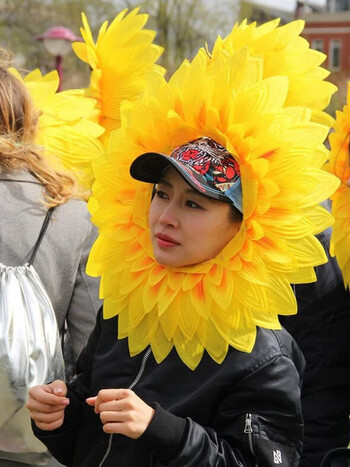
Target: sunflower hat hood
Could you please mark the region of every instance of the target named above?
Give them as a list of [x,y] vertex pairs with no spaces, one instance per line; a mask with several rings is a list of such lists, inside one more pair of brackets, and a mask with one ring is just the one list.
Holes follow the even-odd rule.
[[78,58],[89,64],[91,70],[89,87],[85,89],[72,89],[57,93],[60,78],[55,70],[43,76],[39,70],[34,70],[23,78],[17,70],[11,69],[12,73],[26,86],[39,113],[38,131],[35,143],[41,147],[51,166],[58,170],[68,171],[77,181],[80,188],[88,192],[95,180],[93,166],[99,164],[104,158],[105,148],[109,143],[110,133],[120,127],[120,106],[123,99],[135,100],[153,74],[163,76],[166,70],[155,64],[163,49],[154,43],[155,31],[144,29],[149,15],[139,13],[139,9],[135,9],[128,13],[126,9],[118,14],[109,26],[105,21],[102,25],[95,43],[86,16],[82,14],[83,26],[81,30],[84,42],[75,42],[72,46]]
[[[305,24],[304,20],[298,20],[279,26],[280,20],[278,18],[258,26],[254,23],[248,24],[246,20],[236,24],[229,35],[223,39],[218,38],[211,54],[211,60],[219,57],[222,52],[228,57],[244,47],[248,48],[250,55],[262,58],[264,64],[262,73],[264,78],[279,75],[288,76],[289,83],[285,106],[301,105],[310,108],[312,112],[312,120],[329,125],[334,124],[331,116],[322,111],[328,106],[331,96],[337,89],[335,85],[324,80],[331,72],[320,66],[326,58],[325,54],[310,48],[308,41],[300,36]],[[317,93],[314,92],[316,85]]]
[[332,213],[335,219],[331,237],[330,251],[331,255],[336,256],[340,268],[342,272],[344,284],[346,288],[350,288],[350,184],[350,153],[349,149],[350,141],[350,85],[348,84],[347,102],[341,111],[336,111],[336,120],[334,126],[334,131],[330,134],[329,138],[331,149],[331,156],[327,167],[329,171],[339,177],[341,182],[339,187],[332,197]]
[[163,52],[163,48],[153,43],[156,33],[155,31],[144,28],[148,18],[147,14],[139,13],[139,7],[129,12],[126,8],[120,12],[109,25],[107,21],[102,24],[95,43],[86,15],[82,14],[83,27],[80,29],[84,42],[75,42],[72,46],[78,58],[89,64],[91,70],[89,87],[85,91],[85,95],[96,100],[98,112],[98,123],[104,127],[105,131],[101,137],[101,141],[108,147],[110,133],[120,127],[120,106],[123,99],[134,101],[145,86],[148,79],[154,73],[164,75],[165,70],[155,63]]
[[[126,99],[132,101],[136,100],[138,95],[144,88],[148,79],[154,74],[164,75],[165,70],[155,63],[163,51],[161,47],[153,43],[156,32],[145,28],[148,18],[147,14],[140,13],[138,8],[128,12],[127,8],[120,12],[109,25],[107,21],[101,25],[96,42],[94,39],[86,15],[82,12],[82,21],[83,25],[80,30],[84,41],[72,43],[73,49],[79,59],[88,64],[91,70],[89,86],[85,89],[73,92],[81,94],[87,100],[95,102],[95,111],[89,117],[92,122],[99,125],[102,129],[98,138],[103,151],[87,152],[82,151],[79,157],[74,153],[66,154],[63,162],[76,172],[81,173],[80,181],[85,190],[90,190],[95,181],[94,172],[94,166],[102,163],[105,150],[108,146],[111,132],[120,127],[120,106],[122,101]],[[93,212],[96,207],[90,198],[89,207]]]
[[[278,316],[296,313],[296,301],[290,284],[315,281],[314,267],[327,261],[326,256],[315,235],[332,224],[332,216],[319,204],[337,189],[339,181],[335,176],[321,169],[329,155],[323,144],[329,129],[327,125],[313,121],[314,108],[290,104],[291,79],[276,68],[275,75],[265,77],[265,58],[253,54],[247,45],[231,51],[219,50],[218,43],[214,45],[215,55],[201,48],[191,63],[185,60],[168,82],[161,76],[151,81],[136,102],[124,101],[121,106],[121,128],[111,134],[108,162],[96,169],[96,184],[93,193],[99,207],[94,213],[93,221],[99,228],[99,236],[92,249],[88,264],[88,274],[101,276],[101,295],[104,299],[104,318],[119,316],[119,338],[128,338],[130,354],[134,356],[150,346],[157,362],[162,362],[173,348],[188,367],[195,370],[205,350],[218,364],[222,362],[230,346],[248,353],[254,347],[257,326],[272,329],[280,329]],[[202,136],[211,138],[229,151],[238,162],[241,174],[243,206],[243,219],[239,232],[214,259],[194,266],[171,268],[160,265],[154,260],[149,231],[148,214],[153,186],[134,180],[129,174],[130,165],[136,157],[145,152],[158,152],[169,155],[176,147]],[[314,81],[313,94],[326,93],[322,76]],[[334,89],[328,87],[328,99]],[[285,36],[281,30],[279,40]]]
[[37,69],[22,77],[18,71],[12,68],[10,72],[25,85],[39,114],[38,123],[38,130],[36,134],[35,142],[50,164],[54,169],[69,172],[77,181],[80,187],[87,187],[91,186],[93,179],[91,170],[85,170],[86,166],[91,167],[92,161],[101,158],[104,153],[104,148],[100,138],[105,129],[95,121],[97,112],[95,100],[84,96],[81,90],[69,90],[61,92],[57,92],[59,85],[59,77],[57,72],[53,71],[44,75]]

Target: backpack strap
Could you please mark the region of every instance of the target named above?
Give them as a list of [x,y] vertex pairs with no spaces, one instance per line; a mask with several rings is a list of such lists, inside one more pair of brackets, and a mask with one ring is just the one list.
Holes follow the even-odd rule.
[[56,207],[52,207],[48,209],[48,210],[45,217],[40,231],[36,242],[34,246],[32,254],[28,262],[29,265],[32,265],[35,259],[36,255],[46,231],[51,217],[54,209]]
[[0,178],[0,181],[7,182],[11,182],[26,183],[35,184],[41,186],[41,183],[39,182],[32,181],[28,180],[12,179]]

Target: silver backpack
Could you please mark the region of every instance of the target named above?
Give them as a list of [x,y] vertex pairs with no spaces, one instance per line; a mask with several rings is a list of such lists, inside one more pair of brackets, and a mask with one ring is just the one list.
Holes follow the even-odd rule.
[[56,318],[50,299],[33,265],[37,251],[44,236],[53,211],[51,207],[46,215],[32,254],[28,263],[22,266],[9,267],[0,263],[0,399],[1,403],[0,418],[0,459],[9,459],[30,464],[45,465],[50,457],[44,445],[33,435],[28,411],[25,406],[28,395],[28,390],[33,386],[64,378],[64,366],[60,340]]

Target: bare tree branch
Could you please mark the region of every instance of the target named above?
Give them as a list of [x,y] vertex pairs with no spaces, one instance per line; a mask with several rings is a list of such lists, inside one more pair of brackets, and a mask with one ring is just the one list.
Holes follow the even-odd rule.
[[[213,8],[209,9],[205,0],[91,0],[87,2],[82,0],[0,0],[0,46],[8,48],[16,54],[22,55],[26,60],[26,67],[30,69],[39,66],[44,71],[48,71],[53,68],[53,57],[49,56],[40,43],[34,40],[34,36],[43,32],[49,27],[61,25],[70,28],[78,35],[81,24],[81,12],[85,10],[94,36],[105,19],[110,23],[119,11],[125,8],[131,9],[141,5],[141,11],[149,14],[148,28],[154,28],[157,32],[156,42],[166,48],[160,62],[168,70],[170,76],[184,58],[191,59],[198,48],[205,45],[205,41],[211,41],[218,34],[224,34],[229,32],[235,20],[235,11],[240,0],[218,0]],[[85,84],[89,77],[88,67],[77,59],[73,53],[67,55],[64,59],[64,66],[69,72],[65,72],[66,77],[64,87],[70,87],[72,83],[80,82]]]

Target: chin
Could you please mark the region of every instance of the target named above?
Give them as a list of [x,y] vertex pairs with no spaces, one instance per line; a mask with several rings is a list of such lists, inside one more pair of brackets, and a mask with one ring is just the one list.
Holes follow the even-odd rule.
[[180,265],[176,262],[171,261],[159,258],[160,259],[155,258],[156,262],[161,265],[165,267],[176,268],[174,267],[179,267],[182,265]]
[[154,253],[154,257],[156,262],[161,265],[165,267],[168,267],[173,268],[182,266],[182,264],[181,264],[173,258],[168,258],[163,254],[157,254],[155,251]]

